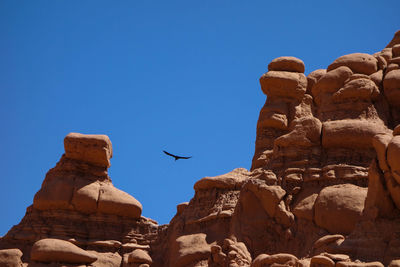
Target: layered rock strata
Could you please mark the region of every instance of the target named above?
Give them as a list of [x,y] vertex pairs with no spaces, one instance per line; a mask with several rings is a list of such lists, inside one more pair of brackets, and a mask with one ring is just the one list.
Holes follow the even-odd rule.
[[168,266],[172,267],[195,266],[231,267],[242,266],[290,266],[363,267],[400,266],[400,30],[386,48],[374,54],[357,53],[341,56],[324,69],[316,70],[304,76],[305,65],[301,60],[293,57],[279,57],[268,64],[268,71],[260,79],[261,89],[268,96],[258,118],[255,148],[251,170],[240,168],[219,176],[202,178],[194,185],[195,195],[191,200],[177,205],[177,212],[168,225],[158,225],[155,221],[141,216],[142,206],[135,198],[113,186],[107,172],[112,154],[112,146],[107,136],[70,133],[64,140],[65,153],[55,167],[48,172],[42,186],[21,222],[0,239],[0,266]]

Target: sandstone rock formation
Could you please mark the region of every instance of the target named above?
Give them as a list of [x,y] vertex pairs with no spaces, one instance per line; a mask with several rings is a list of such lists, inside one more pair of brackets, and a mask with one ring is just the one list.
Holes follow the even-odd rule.
[[0,250],[0,266],[15,267],[19,267],[23,266],[23,264],[21,260],[22,255],[23,255],[21,251],[18,249],[2,249],[4,250]]
[[33,244],[30,255],[31,261],[46,262],[50,263],[53,262],[78,263],[91,263],[97,260],[96,256],[82,249],[67,241],[62,240],[58,239],[46,238],[37,241]]
[[325,69],[315,70],[306,77],[304,62],[294,57],[279,57],[268,64],[268,71],[260,79],[261,89],[268,96],[258,118],[254,156],[250,171],[240,168],[219,176],[202,178],[194,184],[195,194],[191,201],[178,204],[176,214],[167,225],[158,225],[155,221],[141,216],[142,206],[134,197],[114,187],[107,172],[113,152],[111,143],[107,136],[71,133],[64,139],[65,153],[53,169],[49,170],[40,189],[36,194],[22,221],[0,239],[0,266],[154,266],[158,267],[201,266],[225,267],[230,266],[334,266],[339,267],[400,266],[400,34],[399,30],[386,48],[374,54],[355,53],[339,57]]
[[12,228],[0,241],[0,248],[19,248],[23,254],[21,259],[25,262],[34,262],[90,263],[94,266],[120,266],[123,255],[137,249],[150,250],[149,244],[157,237],[158,224],[153,220],[141,217],[142,206],[135,198],[113,186],[107,172],[112,154],[111,142],[106,135],[86,135],[71,133],[64,138],[65,153],[57,164],[47,173],[41,188],[34,197],[32,206],[28,207],[26,214],[20,223]]

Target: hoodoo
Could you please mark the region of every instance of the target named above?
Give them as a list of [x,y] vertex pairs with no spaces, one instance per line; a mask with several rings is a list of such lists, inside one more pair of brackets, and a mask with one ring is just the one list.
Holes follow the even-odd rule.
[[361,53],[345,55],[335,60],[325,69],[316,70],[305,76],[303,61],[294,57],[279,57],[268,64],[268,70],[260,79],[261,89],[267,96],[259,115],[256,131],[255,150],[250,171],[240,167],[220,176],[202,178],[194,184],[195,194],[191,200],[177,205],[177,212],[168,225],[159,226],[154,220],[141,216],[142,206],[134,197],[114,187],[108,174],[113,150],[108,136],[71,133],[64,138],[65,153],[55,167],[50,169],[21,222],[0,239],[0,266],[140,266],[171,267],[282,266],[371,267],[400,266],[400,30],[386,48],[372,55]]

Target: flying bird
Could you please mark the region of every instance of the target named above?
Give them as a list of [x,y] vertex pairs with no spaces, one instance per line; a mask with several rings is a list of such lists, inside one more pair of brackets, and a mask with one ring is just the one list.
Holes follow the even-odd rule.
[[165,154],[175,158],[175,161],[179,159],[188,159],[192,157],[190,156],[191,157],[186,157],[174,155],[164,150],[163,151]]

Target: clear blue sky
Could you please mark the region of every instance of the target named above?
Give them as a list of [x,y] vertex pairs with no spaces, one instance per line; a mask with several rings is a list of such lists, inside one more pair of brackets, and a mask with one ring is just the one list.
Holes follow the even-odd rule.
[[[223,174],[237,167],[249,168],[254,150],[256,123],[259,111],[265,100],[257,80],[267,69],[267,63],[277,56],[293,55],[302,59],[306,65],[306,73],[319,68],[324,68],[338,56],[355,52],[375,53],[385,47],[400,26],[399,0],[387,1],[185,1],[27,1],[1,0],[0,5],[0,114],[2,129],[0,136],[1,155],[0,162],[2,192],[0,196],[0,235],[4,235],[11,226],[19,222],[39,189],[47,171],[54,166],[63,153],[63,137],[70,132],[106,134],[111,138],[114,150],[110,175],[115,186],[131,194],[142,203],[144,216],[153,218],[161,224],[168,223],[175,213],[177,204],[191,199],[193,195],[193,184],[202,177]],[[194,156],[189,160],[176,162],[162,153],[163,149],[178,154]]]

